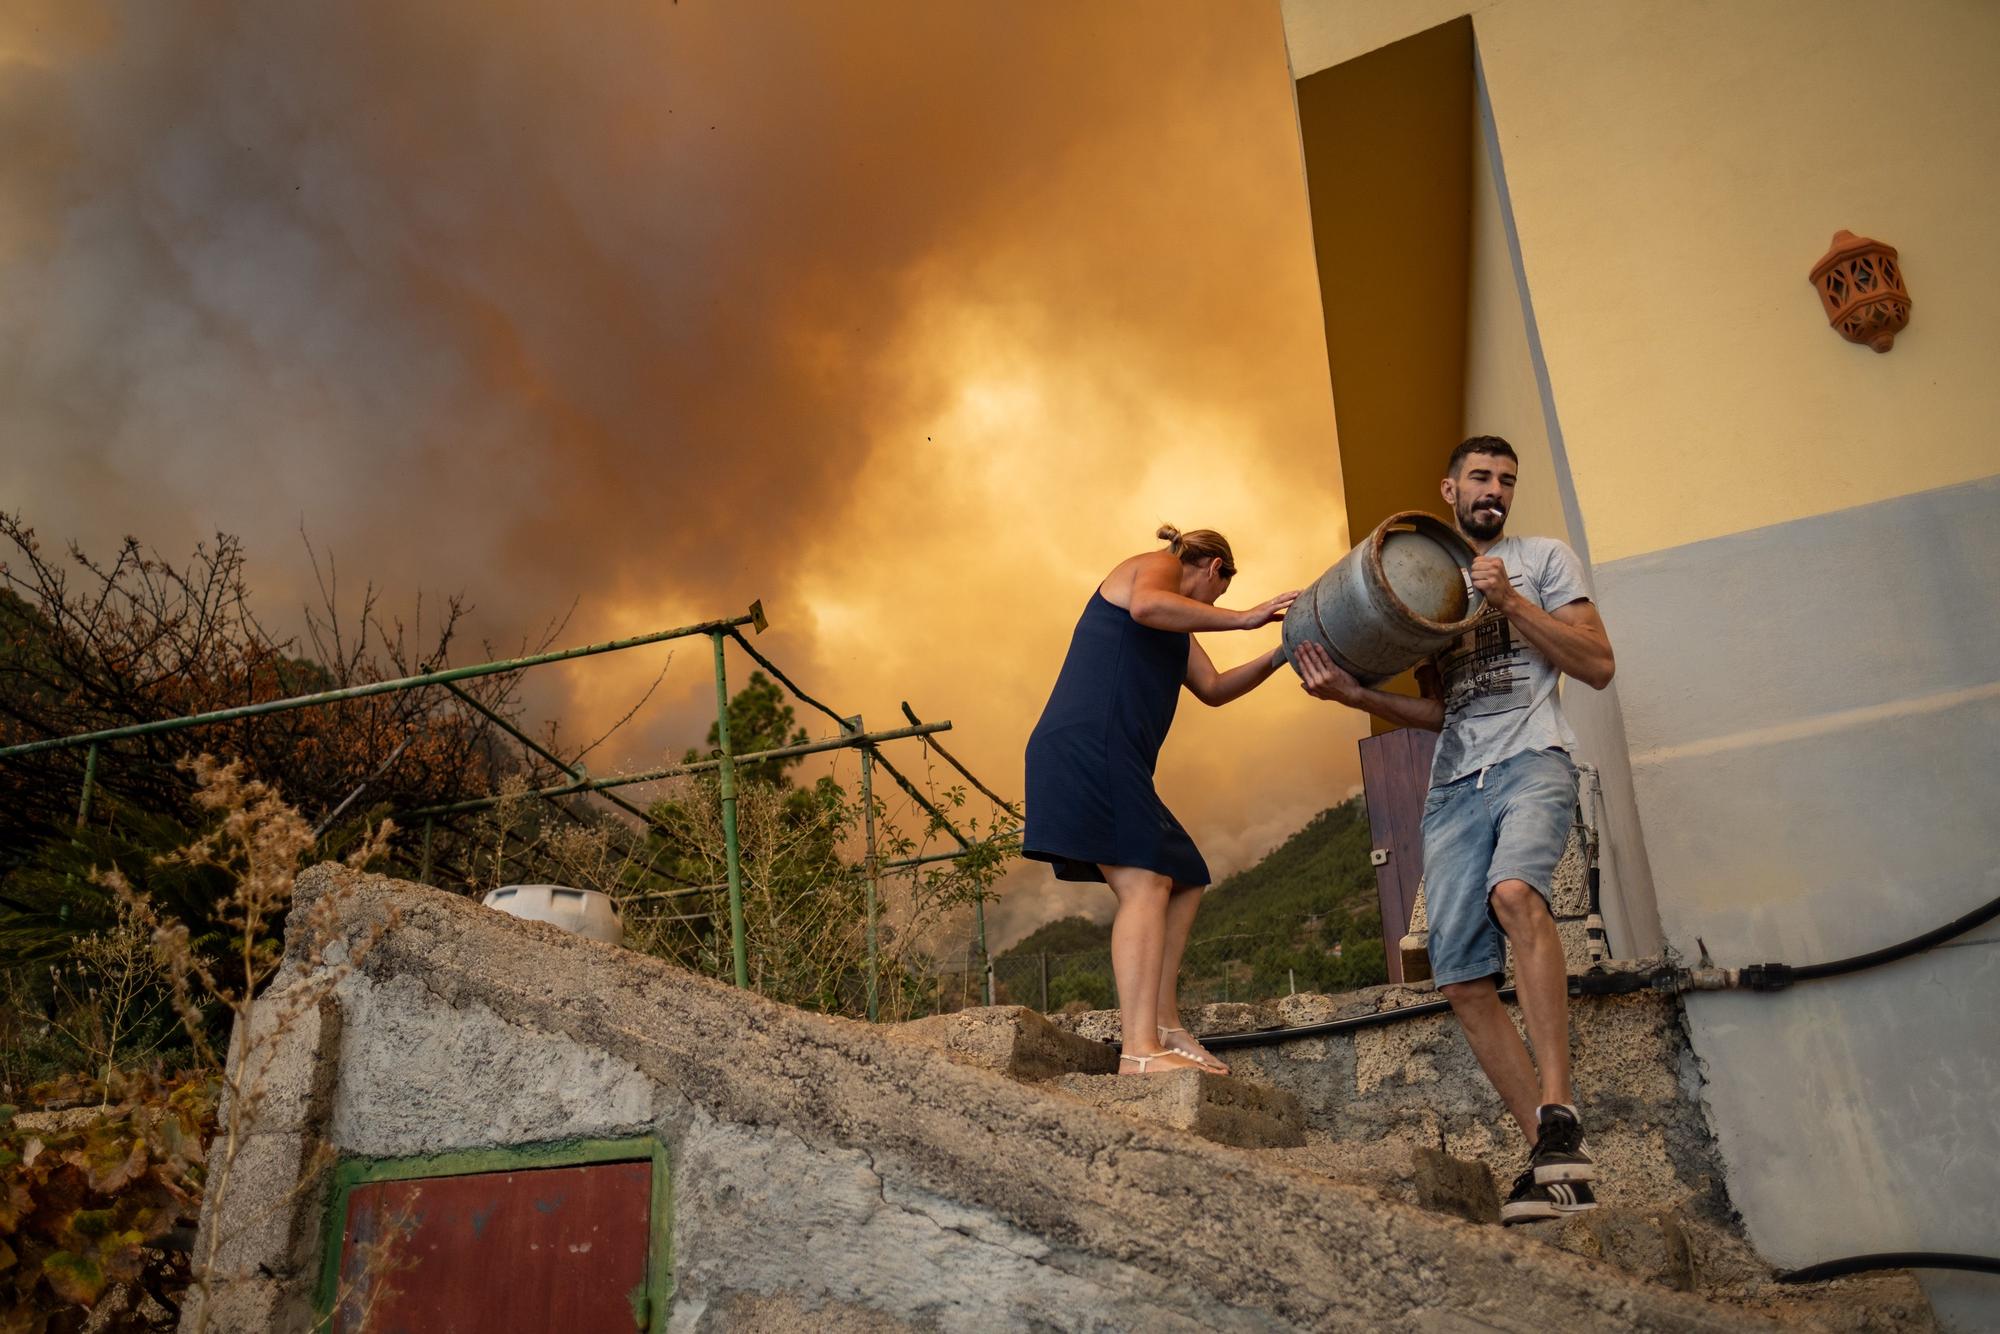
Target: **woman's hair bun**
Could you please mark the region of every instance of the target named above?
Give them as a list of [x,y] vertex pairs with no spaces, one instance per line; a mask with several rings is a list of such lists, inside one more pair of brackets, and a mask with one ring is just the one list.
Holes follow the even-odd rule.
[[1155,535],[1161,540],[1176,544],[1181,538],[1181,530],[1170,524],[1162,524]]

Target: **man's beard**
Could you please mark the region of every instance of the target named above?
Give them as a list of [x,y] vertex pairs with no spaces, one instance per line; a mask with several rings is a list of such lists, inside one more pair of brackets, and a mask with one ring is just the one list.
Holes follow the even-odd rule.
[[1495,539],[1502,533],[1506,520],[1506,513],[1504,509],[1496,511],[1485,509],[1477,511],[1462,506],[1457,509],[1457,518],[1461,530],[1474,539],[1484,541]]

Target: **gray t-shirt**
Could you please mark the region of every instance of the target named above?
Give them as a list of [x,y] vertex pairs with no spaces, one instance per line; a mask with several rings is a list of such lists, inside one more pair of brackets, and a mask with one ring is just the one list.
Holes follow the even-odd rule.
[[[1561,711],[1558,693],[1559,671],[1531,644],[1514,633],[1506,617],[1489,608],[1464,635],[1432,658],[1444,691],[1445,715],[1431,770],[1431,786],[1440,786],[1526,751],[1553,747],[1575,753],[1576,740]],[[1505,536],[1484,553],[1505,562],[1514,589],[1545,612],[1591,597],[1578,556],[1563,542],[1554,538]]]

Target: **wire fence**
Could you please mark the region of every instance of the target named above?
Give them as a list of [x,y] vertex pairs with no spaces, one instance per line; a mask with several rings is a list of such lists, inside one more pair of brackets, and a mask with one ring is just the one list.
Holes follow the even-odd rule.
[[[1190,941],[1182,960],[1178,991],[1183,1006],[1268,1000],[1302,992],[1333,993],[1378,984],[1387,979],[1380,936],[1339,934],[1332,920],[1313,916],[1277,932],[1217,935]],[[1024,1005],[1045,1013],[1116,1008],[1117,992],[1108,946],[1085,951],[1060,953],[1010,951],[992,961],[994,1003]],[[976,980],[961,986],[948,979],[944,993],[977,995]]]
[[[778,974],[820,980],[850,964],[862,997],[851,1005],[843,987],[831,983],[778,992],[791,1003],[864,1010],[871,1021],[881,1017],[883,878],[922,876],[920,898],[933,913],[961,898],[971,906],[971,949],[982,964],[987,956],[983,888],[1017,844],[1018,811],[933,738],[953,724],[921,721],[906,701],[900,707],[910,726],[874,731],[805,691],[742,633],[768,626],[761,601],[742,614],[615,640],[454,667],[438,666],[404,675],[0,744],[0,763],[33,765],[56,751],[84,753],[74,821],[61,817],[76,842],[104,823],[101,759],[116,769],[138,746],[170,734],[281,715],[303,717],[377,698],[436,699],[442,690],[473,719],[473,731],[496,731],[524,747],[530,759],[520,779],[442,801],[388,805],[405,834],[385,850],[424,883],[471,887],[485,877],[470,865],[475,843],[500,881],[510,866],[632,902],[665,903],[666,911],[647,913],[657,947],[663,926],[681,925],[708,962],[726,929],[728,970],[739,988],[752,985],[749,893],[767,900],[761,921],[760,965],[783,956],[784,969],[760,968],[759,990],[770,996]],[[531,668],[696,637],[711,643],[717,717],[706,759],[691,749],[682,763],[595,778],[582,766],[587,750],[567,758],[518,726],[510,712],[459,683],[515,679]],[[837,734],[745,751],[733,746],[726,645],[731,642],[796,700],[834,721]],[[859,754],[859,801],[849,808],[836,784],[833,806],[808,796],[799,810],[757,778],[811,755]],[[406,720],[399,744],[323,815],[311,830],[315,849],[346,818],[365,831],[378,812],[355,804],[389,777],[423,728]],[[928,768],[933,754],[994,805],[982,824],[955,783],[941,790]],[[619,794],[634,787],[695,779],[713,785],[683,789],[678,799],[642,806]],[[926,765],[919,782],[890,759],[883,742],[919,741]],[[742,841],[761,801],[766,824],[762,860],[747,870]],[[566,802],[602,798],[639,822],[594,822]],[[861,958],[828,958],[825,942],[853,938],[852,922],[866,944]],[[878,773],[907,799],[901,824],[876,790]],[[860,863],[844,864],[838,838],[851,825],[859,829]],[[919,994],[904,1004],[944,1004],[942,988],[913,973]],[[900,984],[910,972],[893,949],[885,961]],[[840,897],[819,892],[829,879],[855,891]],[[706,809],[714,801],[716,838],[707,840]],[[778,919],[791,930],[771,949]],[[776,740],[791,727],[788,704]],[[774,879],[774,865],[800,872]],[[983,985],[987,968],[966,968]],[[849,921],[824,920],[839,908]]]

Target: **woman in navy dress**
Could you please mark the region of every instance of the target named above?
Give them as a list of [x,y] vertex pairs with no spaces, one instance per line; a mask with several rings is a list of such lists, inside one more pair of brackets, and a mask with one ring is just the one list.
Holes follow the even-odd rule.
[[1215,606],[1237,571],[1227,539],[1208,529],[1184,534],[1169,525],[1157,534],[1170,547],[1124,559],[1093,592],[1076,626],[1065,662],[1026,752],[1024,856],[1053,863],[1058,879],[1106,882],[1118,899],[1110,946],[1123,1026],[1121,1074],[1194,1067],[1227,1072],[1180,1024],[1176,987],[1178,968],[1210,872],[1193,842],[1153,789],[1154,768],[1184,685],[1200,701],[1215,707],[1240,697],[1265,681],[1284,661],[1281,648],[1220,672],[1190,632],[1253,629],[1281,619],[1297,593],[1287,592],[1243,612]]

